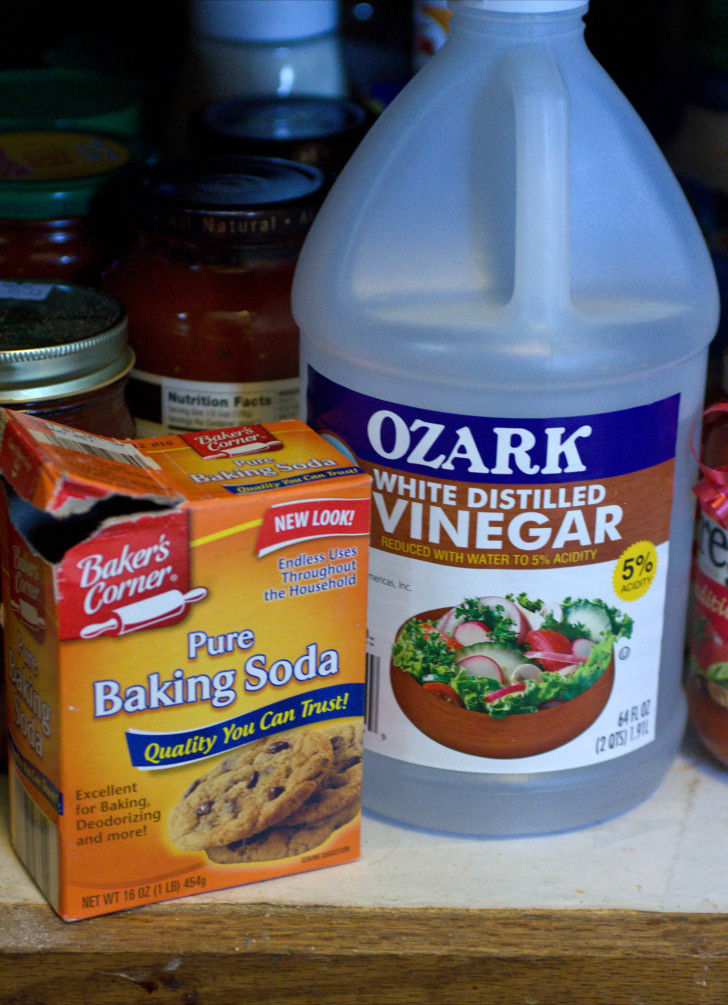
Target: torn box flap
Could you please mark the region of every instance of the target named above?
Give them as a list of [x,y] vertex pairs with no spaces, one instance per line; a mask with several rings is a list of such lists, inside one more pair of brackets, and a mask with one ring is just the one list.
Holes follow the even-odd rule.
[[192,588],[190,577],[188,508],[162,507],[144,500],[115,495],[101,499],[86,513],[61,516],[43,511],[18,496],[6,482],[9,522],[7,526],[8,560],[11,570],[8,601],[22,623],[37,637],[41,639],[50,620],[54,620],[60,638],[92,639],[102,635],[121,635],[150,628],[171,625],[182,619],[191,605],[205,598],[208,592],[204,587]]
[[181,502],[184,498],[166,483],[163,472],[154,460],[141,452],[132,441],[110,439],[60,425],[23,412],[0,409],[0,470],[17,494],[42,510],[64,514],[89,512],[97,500],[112,495],[121,495],[168,506]]

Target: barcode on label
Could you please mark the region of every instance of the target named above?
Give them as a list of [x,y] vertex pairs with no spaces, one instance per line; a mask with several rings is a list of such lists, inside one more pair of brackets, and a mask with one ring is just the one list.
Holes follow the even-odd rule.
[[108,443],[90,436],[77,435],[70,432],[67,435],[35,430],[33,436],[39,442],[83,453],[105,459],[138,467],[159,470],[157,463],[143,454],[136,448],[130,444]]
[[366,729],[371,732],[379,732],[379,706],[380,672],[381,657],[374,655],[366,654],[366,690],[365,723]]
[[56,826],[27,794],[14,767],[11,764],[9,776],[11,821],[11,831],[16,852],[51,905],[58,909],[58,883],[59,877],[58,834]]

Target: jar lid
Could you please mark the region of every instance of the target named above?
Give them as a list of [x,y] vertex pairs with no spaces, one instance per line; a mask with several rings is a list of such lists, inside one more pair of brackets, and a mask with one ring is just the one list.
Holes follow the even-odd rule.
[[360,105],[342,98],[309,96],[234,98],[217,101],[203,107],[192,118],[190,127],[192,144],[197,150],[220,154],[234,154],[281,158],[314,165],[329,173],[339,173],[368,128],[370,114]]
[[139,174],[133,194],[135,216],[141,229],[169,235],[226,242],[232,244],[261,244],[306,233],[323,198],[324,174],[312,166],[271,158],[221,156],[217,157],[194,157],[158,162]]
[[88,211],[91,201],[100,188],[129,164],[131,157],[130,149],[117,139],[93,133],[48,130],[44,131],[0,131],[0,217],[15,219],[49,219],[83,215]]
[[0,71],[0,130],[16,130],[79,129],[85,131],[108,133],[122,137],[134,137],[140,135],[142,124],[141,87],[127,79],[89,70],[45,67]]
[[131,368],[134,358],[126,338],[127,318],[122,304],[112,296],[96,290],[66,284],[46,283],[30,280],[0,280],[0,405],[30,405],[37,402],[74,395],[102,387],[124,376]]
[[588,0],[467,0],[467,3],[471,6],[494,12],[526,14],[554,13],[588,6]]
[[282,42],[316,36],[337,30],[339,17],[338,0],[276,0],[275,4],[267,0],[247,0],[243,3],[238,0],[191,0],[190,19],[193,31],[210,37],[245,42]]

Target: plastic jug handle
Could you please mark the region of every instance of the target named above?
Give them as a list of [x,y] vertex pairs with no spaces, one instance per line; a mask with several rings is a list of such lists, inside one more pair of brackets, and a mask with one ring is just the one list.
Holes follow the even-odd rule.
[[515,118],[516,192],[515,277],[511,309],[519,313],[526,322],[549,325],[572,310],[570,292],[570,138],[571,102],[568,88],[553,54],[545,45],[527,45],[511,50],[504,68],[513,96]]

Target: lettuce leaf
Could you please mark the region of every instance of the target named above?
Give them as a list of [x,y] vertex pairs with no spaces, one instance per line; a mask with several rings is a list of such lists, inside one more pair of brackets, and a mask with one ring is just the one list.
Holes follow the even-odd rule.
[[395,665],[409,673],[422,684],[424,677],[437,677],[449,683],[449,675],[455,671],[453,652],[436,634],[428,635],[424,629],[432,623],[413,618],[403,626],[392,648],[392,659]]

